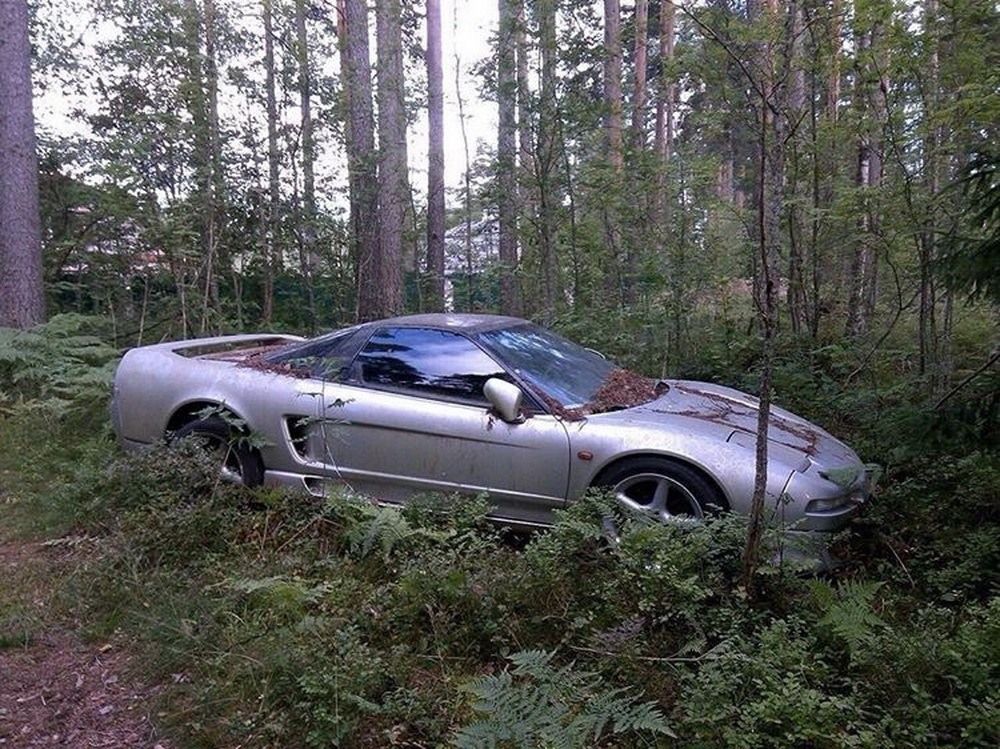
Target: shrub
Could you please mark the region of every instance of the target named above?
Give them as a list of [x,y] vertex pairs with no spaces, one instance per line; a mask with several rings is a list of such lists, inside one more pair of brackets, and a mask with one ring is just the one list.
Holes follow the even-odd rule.
[[46,323],[28,331],[0,328],[0,409],[28,409],[50,418],[84,410],[94,410],[106,401],[118,353],[97,335],[102,327],[101,319],[72,314],[56,315]]

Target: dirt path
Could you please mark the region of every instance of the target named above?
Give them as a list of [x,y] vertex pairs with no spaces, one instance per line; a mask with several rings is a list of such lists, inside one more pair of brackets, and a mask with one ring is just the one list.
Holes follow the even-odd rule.
[[149,706],[155,690],[136,686],[129,677],[128,655],[111,644],[88,644],[63,624],[52,622],[47,613],[47,592],[37,588],[44,585],[45,575],[38,572],[39,562],[50,552],[36,544],[0,542],[0,585],[16,592],[0,598],[0,622],[13,601],[22,611],[26,608],[37,624],[26,644],[8,644],[0,649],[0,749],[39,747],[169,749],[169,744],[159,740],[149,717]]

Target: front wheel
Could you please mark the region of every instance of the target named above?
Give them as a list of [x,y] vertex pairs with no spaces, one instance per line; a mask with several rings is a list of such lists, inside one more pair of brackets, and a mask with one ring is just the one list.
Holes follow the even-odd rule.
[[640,457],[623,461],[609,470],[598,480],[597,484],[610,489],[617,502],[627,509],[644,514],[663,522],[688,522],[700,520],[708,514],[726,507],[725,499],[717,487],[697,470],[685,464],[664,458],[652,457]]
[[218,458],[220,477],[224,482],[248,486],[259,486],[263,481],[263,464],[257,451],[248,445],[239,433],[217,415],[190,422],[179,428],[171,437],[171,442],[189,438],[194,440]]

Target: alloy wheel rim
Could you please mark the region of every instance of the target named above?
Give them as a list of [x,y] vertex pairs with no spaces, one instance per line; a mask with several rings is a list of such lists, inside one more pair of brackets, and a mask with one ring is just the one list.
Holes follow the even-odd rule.
[[201,437],[206,448],[214,454],[218,455],[220,460],[219,477],[223,482],[239,485],[243,484],[242,468],[239,459],[230,443],[215,435],[202,434]]
[[656,473],[640,473],[626,478],[616,484],[613,491],[618,502],[628,509],[645,514],[664,522],[692,522],[700,520],[703,516],[702,508],[692,492],[680,482],[670,477]]

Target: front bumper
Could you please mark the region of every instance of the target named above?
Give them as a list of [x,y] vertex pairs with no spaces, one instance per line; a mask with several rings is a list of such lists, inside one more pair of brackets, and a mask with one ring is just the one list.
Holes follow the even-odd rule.
[[802,473],[794,472],[786,485],[785,493],[804,508],[801,518],[789,525],[796,531],[817,531],[829,533],[842,529],[861,509],[870,498],[874,482],[874,471],[868,466],[859,466],[855,479],[846,486],[834,482],[814,468]]

